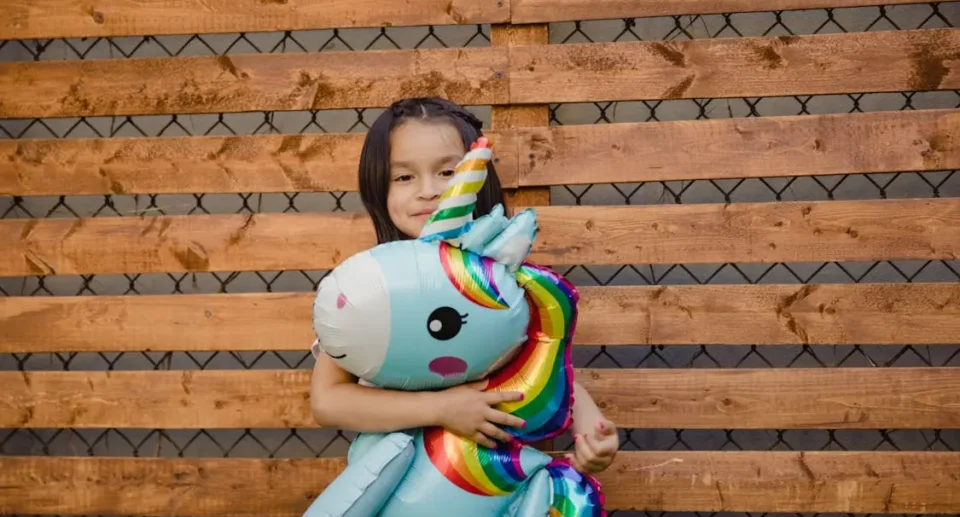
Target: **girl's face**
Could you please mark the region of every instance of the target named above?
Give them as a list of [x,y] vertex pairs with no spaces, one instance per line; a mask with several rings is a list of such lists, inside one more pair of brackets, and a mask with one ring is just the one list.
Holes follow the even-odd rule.
[[453,173],[455,167],[464,155],[463,141],[455,125],[445,121],[412,119],[393,129],[390,139],[390,167],[391,175],[387,199],[387,209],[392,222],[402,232],[412,238],[418,237],[430,214],[438,207],[439,199]]

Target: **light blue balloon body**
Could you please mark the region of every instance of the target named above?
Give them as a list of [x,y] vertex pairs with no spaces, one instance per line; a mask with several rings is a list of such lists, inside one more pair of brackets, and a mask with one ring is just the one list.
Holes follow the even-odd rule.
[[[435,390],[498,374],[504,389],[518,386],[539,397],[532,405],[540,408],[522,429],[504,427],[517,441],[491,450],[456,437],[439,428],[413,429],[402,432],[361,434],[350,447],[347,467],[311,504],[304,517],[419,517],[437,513],[459,517],[604,515],[598,483],[525,443],[560,434],[569,425],[573,398],[569,345],[576,314],[576,290],[552,271],[524,263],[536,234],[536,213],[529,209],[507,220],[500,205],[489,214],[466,226],[457,247],[444,241],[419,239],[384,244],[350,257],[322,281],[314,305],[314,322],[320,349],[371,386],[402,390]],[[562,316],[566,324],[537,332],[530,332]],[[555,347],[558,351],[552,356],[535,347]],[[505,373],[523,366],[529,370],[509,376]],[[532,367],[536,363],[541,375],[537,382]]]

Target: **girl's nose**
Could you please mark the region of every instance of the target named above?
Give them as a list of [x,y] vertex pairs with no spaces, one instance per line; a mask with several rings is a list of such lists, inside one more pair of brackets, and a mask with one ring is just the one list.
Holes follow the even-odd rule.
[[440,196],[444,190],[446,182],[437,180],[429,177],[422,182],[420,192],[420,196],[424,199],[432,200]]

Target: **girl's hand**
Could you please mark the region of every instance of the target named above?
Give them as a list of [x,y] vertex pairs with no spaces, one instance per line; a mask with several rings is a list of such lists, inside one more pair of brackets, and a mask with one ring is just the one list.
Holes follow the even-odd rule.
[[567,454],[567,458],[575,469],[583,473],[592,474],[605,470],[613,462],[619,447],[619,439],[614,423],[604,419],[598,422],[591,431],[580,435],[574,435],[575,445],[575,454]]
[[483,380],[434,393],[432,401],[438,425],[464,438],[471,439],[483,446],[490,448],[496,448],[495,440],[510,442],[513,437],[496,425],[522,427],[525,423],[522,419],[495,409],[491,406],[505,402],[522,400],[522,394],[518,392],[484,392],[488,381]]

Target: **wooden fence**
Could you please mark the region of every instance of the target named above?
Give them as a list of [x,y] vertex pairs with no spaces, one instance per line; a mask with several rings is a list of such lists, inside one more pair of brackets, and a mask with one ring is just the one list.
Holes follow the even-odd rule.
[[[0,118],[67,117],[279,111],[382,107],[401,96],[442,95],[467,105],[493,105],[491,131],[501,176],[513,206],[537,206],[542,228],[531,260],[550,265],[770,263],[807,261],[956,260],[960,254],[960,198],[718,203],[666,206],[551,206],[549,186],[578,184],[809,176],[960,169],[960,111],[953,109],[599,125],[550,126],[548,104],[574,102],[761,97],[868,92],[960,90],[960,30],[950,28],[842,34],[619,43],[550,44],[546,23],[571,20],[875,5],[866,0],[742,0],[643,2],[617,0],[331,1],[191,0],[134,4],[67,0],[8,0],[0,6],[0,39],[119,36],[413,25],[492,24],[490,47],[0,63]],[[584,287],[577,345],[960,345],[960,283],[905,283]],[[578,378],[622,428],[747,429],[959,429],[960,369],[927,368],[579,369]],[[602,478],[610,510],[893,513],[960,513],[960,451],[623,451]],[[356,212],[0,219],[0,276],[324,270],[375,242],[366,216]],[[31,196],[353,191],[362,134],[340,134],[0,140],[0,196]],[[0,513],[75,515],[296,516],[343,467],[343,458],[289,459],[10,456],[0,457]],[[0,428],[237,429],[314,427],[308,404],[308,370],[0,371]],[[286,350],[311,341],[309,293],[273,293],[131,296],[0,297],[0,353],[203,351]]]

